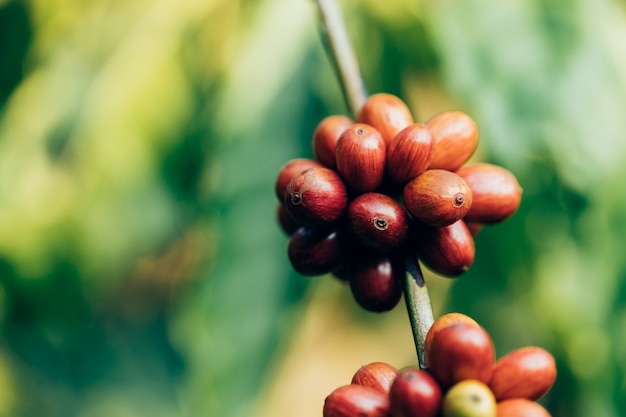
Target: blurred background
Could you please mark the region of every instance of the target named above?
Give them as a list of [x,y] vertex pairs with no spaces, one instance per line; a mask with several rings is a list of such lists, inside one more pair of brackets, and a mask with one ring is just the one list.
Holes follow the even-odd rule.
[[[304,278],[292,272],[285,252],[287,240],[275,222],[274,180],[280,168],[290,157],[311,156],[312,129],[325,115],[348,112],[321,37],[313,0],[0,0],[0,416],[31,417],[320,416],[325,395],[349,381],[360,365],[381,360],[398,367],[417,364],[404,304],[383,315],[361,312],[345,286],[330,277]],[[514,218],[478,234],[476,265],[464,276],[454,281],[427,273],[435,315],[457,310],[472,316],[491,332],[499,356],[522,345],[541,345],[556,355],[559,373],[555,388],[541,401],[555,416],[626,416],[626,160],[626,2],[614,0],[469,0],[415,1],[344,0],[341,4],[369,91],[394,93],[408,102],[418,122],[446,109],[459,109],[475,117],[482,137],[476,158],[502,165],[515,173],[524,189],[523,203]]]

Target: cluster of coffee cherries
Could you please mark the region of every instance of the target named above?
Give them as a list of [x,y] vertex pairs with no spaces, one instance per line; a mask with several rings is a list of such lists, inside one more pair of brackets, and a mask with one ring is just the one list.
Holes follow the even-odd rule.
[[464,165],[476,149],[478,141],[478,129],[473,119],[463,112],[451,111],[437,114],[425,123],[416,123],[406,104],[394,95],[381,93],[370,96],[361,108],[356,122],[346,116],[332,115],[322,120],[314,131],[312,142],[314,159],[300,158],[288,161],[279,172],[274,189],[279,200],[278,218],[283,230],[289,235],[288,255],[294,269],[302,275],[314,276],[329,273],[349,282],[354,299],[366,310],[380,312],[390,310],[398,303],[402,293],[400,277],[404,274],[406,256],[413,256],[435,272],[448,277],[458,276],[470,267],[475,256],[474,237],[483,225],[497,223],[511,216],[520,205],[521,189],[514,175],[504,168],[486,163]]
[[525,347],[510,352],[496,361],[493,343],[488,333],[470,317],[459,313],[451,313],[438,318],[430,329],[425,342],[425,353],[429,366],[428,370],[412,367],[399,370],[384,362],[375,362],[363,366],[354,374],[351,384],[337,388],[326,398],[323,410],[323,417],[550,417],[549,412],[536,401],[551,388],[556,378],[555,360],[549,352],[539,347]]

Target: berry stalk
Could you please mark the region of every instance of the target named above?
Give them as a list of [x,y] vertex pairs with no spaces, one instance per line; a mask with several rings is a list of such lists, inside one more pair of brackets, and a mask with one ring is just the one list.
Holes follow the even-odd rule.
[[[360,71],[358,61],[350,42],[344,23],[340,8],[336,0],[316,0],[320,15],[324,36],[329,48],[332,59],[336,68],[346,101],[352,115],[356,118],[367,98],[367,92]],[[416,259],[407,256],[405,263],[404,286],[404,292],[406,304],[415,343],[420,367],[424,369],[428,367],[424,351],[424,345],[427,333],[434,321],[430,298],[420,267]]]

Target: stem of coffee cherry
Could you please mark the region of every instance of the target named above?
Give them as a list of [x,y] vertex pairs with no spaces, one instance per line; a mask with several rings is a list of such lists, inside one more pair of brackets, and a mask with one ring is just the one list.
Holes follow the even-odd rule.
[[[357,58],[352,47],[345,27],[340,8],[335,0],[316,0],[320,14],[324,34],[343,89],[346,102],[352,114],[356,118],[367,99],[367,92],[361,75]],[[424,344],[427,333],[434,321],[434,317],[427,287],[419,263],[413,258],[408,255],[405,259],[404,290],[405,301],[410,321],[420,367],[427,368],[427,364],[424,352]]]

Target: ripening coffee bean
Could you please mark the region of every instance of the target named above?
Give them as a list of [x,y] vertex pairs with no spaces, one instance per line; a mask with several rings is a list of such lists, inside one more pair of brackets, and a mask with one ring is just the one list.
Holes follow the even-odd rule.
[[390,417],[389,400],[387,396],[369,387],[354,384],[337,387],[325,400],[323,408],[323,417]]
[[303,275],[312,276],[324,274],[332,271],[343,261],[343,246],[338,232],[302,227],[290,236],[287,250],[289,259],[295,271]]
[[548,351],[539,347],[530,346],[521,348],[513,351],[500,358],[494,366],[492,375],[489,385],[498,401],[513,398],[524,398],[535,401],[549,391],[556,379],[556,366],[554,358]]
[[363,308],[371,312],[382,312],[392,310],[398,303],[402,294],[401,278],[404,271],[400,262],[386,254],[366,251],[358,260],[354,259],[350,266],[350,273],[349,282],[351,291],[356,302]]
[[371,248],[382,251],[390,251],[399,247],[404,243],[408,233],[408,218],[401,204],[387,195],[376,193],[366,193],[358,196],[348,205],[346,218],[349,231],[357,242]]
[[332,169],[336,169],[336,149],[338,140],[342,133],[354,123],[349,117],[341,115],[332,115],[323,119],[317,126],[313,134],[312,145],[313,152],[315,159],[323,165]]
[[296,175],[288,185],[284,198],[285,206],[296,222],[304,226],[322,228],[331,226],[344,215],[348,200],[347,191],[342,178],[334,171],[327,168],[311,168]]
[[353,376],[351,383],[366,386],[372,388],[381,393],[387,395],[389,392],[391,386],[398,374],[398,370],[389,364],[382,362],[374,362],[361,366]]
[[418,256],[426,266],[434,272],[447,277],[456,277],[467,271],[473,263],[475,255],[475,247],[474,240],[469,230],[463,221],[460,220],[450,225],[442,227],[426,227],[424,226],[416,228],[416,235],[415,241]]
[[430,133],[424,125],[420,124],[411,124],[396,135],[393,140],[389,143],[387,153],[387,168],[390,178],[397,183],[403,184],[415,178],[424,172],[430,164],[433,154],[433,141]]
[[416,368],[407,368],[400,371],[398,376],[393,383],[389,392],[390,404],[393,417],[436,417],[441,407],[442,396],[442,392],[436,380],[426,371]]
[[471,324],[459,323],[442,329],[433,339],[427,359],[431,372],[443,387],[447,388],[461,381],[468,379],[474,379],[487,384],[492,374],[495,356],[494,346],[488,333],[482,328]]
[[472,318],[462,313],[452,312],[443,315],[436,319],[429,330],[425,339],[424,346],[424,351],[427,358],[430,354],[430,349],[433,339],[444,329],[456,324],[463,323],[473,325],[479,327],[479,324]]
[[464,217],[472,206],[472,193],[469,187],[461,177],[451,172],[438,169],[424,171],[425,172],[405,185],[403,192],[403,201],[407,210],[419,221],[429,226],[438,227],[449,225]]
[[433,140],[434,153],[430,164],[429,169],[443,169],[451,171],[457,170],[469,159],[476,149],[478,142],[478,129],[473,119],[465,113],[457,111],[450,111],[441,113],[436,115],[426,122],[427,127],[431,133]]
[[536,402],[527,399],[519,398],[514,399],[508,399],[497,403],[497,417],[551,417],[551,414],[546,409]]
[[379,131],[386,144],[389,144],[400,131],[414,122],[413,116],[405,103],[399,98],[393,95],[385,93],[380,93],[369,96],[360,111],[357,119],[359,123],[364,123],[372,126]]
[[280,202],[283,203],[286,190],[289,183],[296,175],[310,168],[317,167],[323,167],[319,162],[305,158],[297,158],[291,160],[284,164],[280,170],[275,183],[275,192]]
[[373,191],[381,185],[385,170],[386,146],[379,132],[371,126],[364,124],[354,124],[342,134],[337,144],[336,159],[337,169],[348,185],[354,190],[361,193]]
[[510,171],[498,166],[486,163],[477,163],[460,168],[456,173],[464,179],[472,191],[473,200],[472,206],[466,215],[464,220],[486,224],[492,224],[500,222],[512,216],[518,208],[520,203],[522,190],[516,178]]
[[277,219],[282,231],[288,236],[290,236],[297,230],[301,227],[292,217],[287,210],[284,204],[278,204],[277,209],[277,214],[276,212]]
[[445,395],[443,403],[443,417],[497,417],[496,401],[488,386],[481,382],[476,380],[468,379],[460,382],[451,387]]

